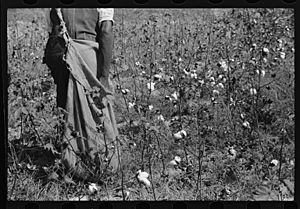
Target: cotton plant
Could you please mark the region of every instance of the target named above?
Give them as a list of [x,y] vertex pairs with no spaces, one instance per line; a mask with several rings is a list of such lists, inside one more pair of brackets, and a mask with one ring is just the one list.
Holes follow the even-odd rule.
[[169,183],[172,179],[177,177],[181,175],[183,170],[180,168],[181,158],[179,156],[175,156],[167,165],[167,167],[163,174],[166,176],[164,177],[168,177],[168,181]]
[[99,187],[94,183],[89,183],[88,187],[88,191],[90,195],[96,194],[99,190]]
[[153,105],[149,105],[148,107],[150,111],[153,110],[154,106]]
[[163,118],[163,114],[162,116],[161,114],[157,116],[157,120],[161,121],[165,121],[164,116]]
[[147,89],[151,91],[154,91],[155,87],[154,89],[155,83],[154,82],[150,82],[148,83],[147,84]]
[[217,86],[218,88],[222,88],[223,90],[224,86],[222,83],[218,83]]
[[265,70],[256,70],[256,73],[262,77],[262,79],[265,75]]
[[280,52],[280,57],[283,59],[285,59],[286,56],[285,52]]
[[172,99],[178,100],[179,96],[179,93],[178,92],[174,92],[171,96],[174,98]]
[[148,179],[149,175],[148,173],[144,171],[138,170],[136,174],[137,179],[139,183],[141,183],[147,187],[150,187],[151,185],[151,183]]
[[244,120],[246,116],[244,115],[246,114],[242,113],[240,114],[240,118]]
[[189,72],[185,69],[183,69],[184,74],[188,76],[190,76],[191,73]]
[[212,93],[213,93],[214,96],[218,96],[219,95],[219,91],[214,89]]
[[128,108],[131,109],[132,108],[136,105],[135,102],[129,102],[128,104]]
[[254,88],[250,88],[250,95],[256,95],[257,94],[257,90]]
[[182,159],[178,156],[175,156],[174,159],[169,162],[170,165],[177,166],[180,164],[181,160]]
[[126,95],[131,91],[128,89],[123,89],[121,90],[122,94]]
[[228,70],[228,66],[225,60],[221,59],[219,63],[219,65],[224,71],[225,72],[229,71]]
[[279,163],[279,162],[277,159],[273,159],[270,163],[269,165],[272,167],[276,167]]
[[158,74],[156,74],[153,76],[154,80],[156,80],[160,81],[162,79],[162,75]]
[[229,147],[228,151],[228,155],[229,159],[234,160],[235,159],[237,155],[237,151],[232,147]]
[[268,48],[264,47],[262,50],[265,54],[269,54],[270,52]]
[[198,83],[202,86],[203,86],[205,82],[204,81],[203,79],[199,80],[198,79]]
[[198,76],[195,69],[191,70],[190,76],[193,80],[193,78],[196,79],[197,79],[197,75]]
[[179,131],[173,135],[176,140],[177,138],[177,140],[185,138],[187,135],[186,131],[184,130],[180,130],[182,131]]
[[172,98],[170,96],[166,95],[165,98],[165,100],[172,101]]
[[242,125],[243,125],[244,128],[250,129],[250,123],[248,121],[244,121]]

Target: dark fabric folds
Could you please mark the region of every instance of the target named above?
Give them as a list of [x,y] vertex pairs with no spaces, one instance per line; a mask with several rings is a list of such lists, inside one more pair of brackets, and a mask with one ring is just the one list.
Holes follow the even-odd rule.
[[78,177],[84,179],[99,177],[105,172],[109,170],[113,172],[117,170],[119,166],[118,156],[116,150],[116,140],[118,133],[113,107],[113,92],[111,87],[101,83],[97,77],[97,70],[99,67],[98,52],[99,54],[99,44],[93,41],[85,40],[70,39],[67,44],[62,43],[58,40],[52,39],[53,43],[50,43],[50,38],[47,44],[45,56],[47,64],[50,68],[56,84],[58,96],[57,101],[59,106],[63,107],[66,111],[66,122],[65,133],[63,139],[66,145],[62,152],[62,161],[69,170]]

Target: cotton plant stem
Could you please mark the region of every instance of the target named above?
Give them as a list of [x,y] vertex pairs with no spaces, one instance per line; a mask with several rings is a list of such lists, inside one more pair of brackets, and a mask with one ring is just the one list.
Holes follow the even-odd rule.
[[152,173],[152,169],[151,166],[152,168],[151,163],[151,155],[149,155],[149,170],[152,182],[151,180],[151,186],[153,193],[154,200],[156,201],[156,197],[154,185],[153,183],[154,181]]
[[[198,159],[197,157],[199,169],[197,178],[197,182],[196,184],[197,186],[195,195],[195,199],[197,199],[197,195],[199,188],[200,190],[200,201],[202,198],[202,192],[201,194],[202,184],[201,172],[202,166],[202,157],[204,156],[205,148],[205,141],[204,139],[201,143],[200,140],[200,135],[201,137],[200,133],[199,124],[198,127],[198,134],[199,138],[198,143],[199,141],[198,154]],[[197,116],[197,123],[200,124],[199,118]],[[202,155],[201,152],[201,146],[203,146]],[[199,185],[200,182],[200,187]]]
[[283,132],[283,137],[282,135],[281,140],[280,154],[279,165],[278,173],[278,177],[279,181],[281,179],[281,175],[282,161],[283,152],[284,138],[283,138],[285,134],[284,134],[285,133],[285,129],[286,121],[285,121],[282,129],[284,133]]
[[17,174],[15,174],[14,177],[13,185],[12,186],[9,197],[9,200],[11,200],[13,193],[15,189],[16,182],[17,176]]
[[33,127],[34,131],[36,134],[39,140],[39,142],[42,143],[40,144],[44,146],[45,145],[40,136],[37,130],[36,129],[33,119],[33,117],[30,113],[29,116],[29,117]]
[[[145,144],[145,140],[141,140],[142,145],[141,158],[142,170],[144,170],[144,156]],[[143,129],[143,139],[145,139],[147,137],[146,132],[146,130],[144,126]]]
[[118,137],[116,137],[117,141],[116,139],[117,151],[118,159],[120,167],[121,175],[121,188],[123,201],[127,200],[126,199],[125,193],[124,190],[124,175],[121,162],[120,154],[119,141]]
[[279,165],[278,174],[278,178],[280,181],[281,175],[282,162],[282,158],[283,152],[282,153],[283,149],[284,140],[285,139],[281,138],[281,142],[280,153]]
[[162,150],[159,140],[159,139],[156,133],[154,133],[158,144],[158,148],[159,147],[162,158],[161,161],[162,159],[163,170],[162,172],[164,175],[165,169],[164,156]]

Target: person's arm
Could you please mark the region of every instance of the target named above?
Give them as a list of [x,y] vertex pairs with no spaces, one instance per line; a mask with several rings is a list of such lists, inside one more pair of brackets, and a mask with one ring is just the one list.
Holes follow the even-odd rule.
[[98,74],[98,78],[103,77],[106,81],[109,77],[110,67],[111,64],[113,45],[114,38],[113,33],[113,21],[114,9],[110,8],[104,8],[100,9],[96,9],[98,10],[99,18],[99,33],[98,37],[99,47],[100,48],[99,53],[99,58],[100,64]]
[[113,22],[109,20],[105,20],[98,23],[100,24],[99,29],[100,27],[99,34],[99,43],[100,51],[99,49],[100,67],[100,72],[98,72],[100,78],[101,77],[108,78],[109,76],[111,62],[112,56],[113,43],[114,39],[113,34],[113,30],[112,25],[113,27]]

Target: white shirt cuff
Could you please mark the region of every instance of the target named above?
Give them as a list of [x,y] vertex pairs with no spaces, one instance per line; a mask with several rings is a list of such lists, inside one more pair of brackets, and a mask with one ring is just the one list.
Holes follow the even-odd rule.
[[99,22],[105,21],[106,20],[110,20],[114,23],[113,17],[114,15],[114,9],[112,8],[97,8],[97,9],[99,16]]

